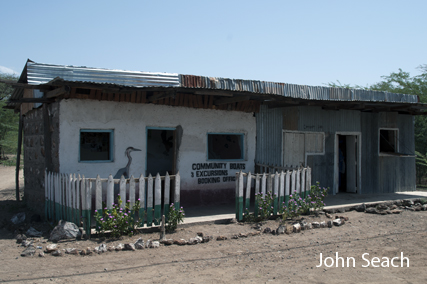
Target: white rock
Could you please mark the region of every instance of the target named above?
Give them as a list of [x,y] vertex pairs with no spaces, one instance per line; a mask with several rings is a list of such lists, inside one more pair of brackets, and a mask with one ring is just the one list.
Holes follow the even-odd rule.
[[57,244],[50,244],[46,246],[46,253],[50,253],[58,249],[56,248],[58,247]]
[[135,248],[138,249],[143,249],[144,247],[144,240],[143,242],[142,238],[139,238],[134,244]]
[[98,248],[99,253],[107,252],[107,248],[106,244],[101,244]]
[[81,235],[81,234],[78,227],[73,223],[62,220],[60,220],[58,224],[52,231],[50,235],[50,240],[55,242],[64,239],[74,239]]
[[116,252],[117,251],[120,251],[124,249],[124,244],[120,243],[115,247]]

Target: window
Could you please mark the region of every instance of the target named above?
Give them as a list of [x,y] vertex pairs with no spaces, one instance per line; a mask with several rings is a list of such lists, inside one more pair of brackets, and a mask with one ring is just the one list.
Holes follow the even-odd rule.
[[283,131],[283,164],[286,166],[298,167],[296,166],[306,165],[306,155],[324,155],[324,148],[325,140],[323,132],[307,132],[287,131]]
[[379,132],[379,149],[380,153],[397,153],[398,151],[398,130],[396,129],[380,129]]
[[244,134],[240,134],[224,133],[218,134],[208,133],[208,160],[244,160],[243,148]]
[[80,154],[79,161],[82,162],[101,162],[99,161],[109,162],[113,161],[113,138],[114,134],[113,130],[80,130]]

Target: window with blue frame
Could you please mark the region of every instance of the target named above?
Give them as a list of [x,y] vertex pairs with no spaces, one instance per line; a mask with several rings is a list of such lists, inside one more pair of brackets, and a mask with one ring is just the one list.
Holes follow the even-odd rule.
[[208,133],[208,160],[244,160],[244,134],[226,133]]
[[85,129],[81,129],[80,134],[79,162],[112,162],[114,159],[113,154],[114,130],[101,130]]

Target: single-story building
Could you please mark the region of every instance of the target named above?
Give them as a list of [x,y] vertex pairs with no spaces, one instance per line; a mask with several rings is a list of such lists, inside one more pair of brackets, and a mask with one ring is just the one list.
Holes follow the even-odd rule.
[[136,72],[38,63],[28,60],[7,106],[19,111],[22,117],[24,156],[25,198],[33,208],[44,201],[44,170],[65,173],[74,173],[91,177],[112,175],[116,178],[161,173],[174,174],[179,171],[181,178],[181,204],[185,206],[234,201],[236,171],[255,172],[261,169],[280,170],[287,167],[308,166],[312,168],[312,181],[320,181],[321,185],[330,188],[332,195],[342,192],[373,193],[415,190],[414,115],[425,114],[426,105],[420,104],[417,96],[340,88],[306,86],[260,81],[217,78],[169,73]]

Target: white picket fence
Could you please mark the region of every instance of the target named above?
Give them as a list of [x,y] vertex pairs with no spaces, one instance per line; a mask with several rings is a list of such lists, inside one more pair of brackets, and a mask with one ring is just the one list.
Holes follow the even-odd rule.
[[[287,206],[289,199],[289,195],[296,192],[303,197],[307,195],[311,188],[311,167],[299,168],[296,169],[272,173],[254,174],[241,172],[236,173],[236,219],[240,221],[243,219],[243,213],[250,208],[251,190],[254,184],[256,194],[260,193],[265,194],[269,192],[274,195],[273,206],[273,214],[276,215],[279,208],[279,204],[283,203]],[[257,215],[258,209],[257,203],[254,207],[254,214]]]
[[[112,174],[107,178],[100,178],[99,174],[96,178],[85,178],[84,175],[54,173],[45,171],[45,216],[52,221],[65,220],[79,224],[83,221],[86,232],[90,234],[93,218],[95,211],[103,209],[104,202],[109,210],[113,208],[113,203],[117,201],[117,196],[115,196],[115,183],[116,185],[116,193],[118,189],[122,202],[121,207],[124,207],[128,200],[132,209],[138,199],[140,200],[140,215],[145,216],[143,220],[138,221],[139,226],[151,226],[160,224],[162,214],[167,215],[172,199],[174,204],[175,208],[180,209],[180,174],[170,175],[166,173],[165,177],[158,174],[154,177],[150,174],[147,178],[142,175],[138,178],[131,177],[126,180],[122,175],[121,179],[113,179]],[[163,204],[163,211],[161,207]]]

